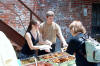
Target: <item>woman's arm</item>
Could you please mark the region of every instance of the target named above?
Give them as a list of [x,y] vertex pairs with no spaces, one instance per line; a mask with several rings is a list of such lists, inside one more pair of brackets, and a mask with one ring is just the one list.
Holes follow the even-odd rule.
[[33,50],[39,49],[39,47],[37,46],[33,46],[33,42],[32,42],[30,33],[28,31],[25,35],[25,38],[27,42],[30,49]]
[[[31,50],[38,50],[36,49],[45,50],[46,52],[50,52],[51,47],[48,45],[43,45],[37,46],[33,46],[33,42],[32,42],[30,33],[26,33],[25,38],[27,41],[28,45]],[[46,50],[47,50],[48,51],[46,51]]]

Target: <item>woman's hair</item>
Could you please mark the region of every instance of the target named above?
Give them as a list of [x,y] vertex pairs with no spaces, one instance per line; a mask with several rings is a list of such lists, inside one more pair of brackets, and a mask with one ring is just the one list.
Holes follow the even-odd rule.
[[86,33],[86,30],[81,21],[76,20],[72,22],[69,26],[70,30],[74,33],[72,34],[82,33]]
[[31,18],[27,31],[25,32],[29,32],[32,28],[32,25],[37,25],[37,21],[32,19]]

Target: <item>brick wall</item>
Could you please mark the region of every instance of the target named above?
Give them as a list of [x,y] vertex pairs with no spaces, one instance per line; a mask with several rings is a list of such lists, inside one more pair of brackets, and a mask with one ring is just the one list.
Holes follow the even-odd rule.
[[[100,3],[100,0],[22,0],[24,3],[28,5],[28,7],[30,7],[39,17],[45,21],[45,15],[46,11],[51,10],[53,10],[55,13],[55,21],[61,26],[63,33],[64,37],[65,35],[65,38],[68,33],[66,32],[69,32],[68,25],[74,20],[81,20],[89,33],[91,32],[91,28],[92,14],[92,3]],[[0,0],[1,1],[4,3],[0,3],[0,19],[4,20],[5,22],[18,32],[22,35],[24,36],[25,30],[25,29],[27,29],[28,24],[30,19],[30,12],[16,0]],[[87,16],[84,16],[83,12],[84,8],[87,8]],[[26,28],[24,29],[22,25],[22,22],[25,27]]]
[[25,7],[21,5],[18,1],[10,0],[6,0],[1,3],[0,4],[0,9],[2,12],[0,14],[0,19],[2,19],[4,21],[10,26],[22,35],[24,36],[25,30],[22,25],[22,22],[24,26],[27,27],[29,22],[30,16],[30,12],[25,8],[23,8]]

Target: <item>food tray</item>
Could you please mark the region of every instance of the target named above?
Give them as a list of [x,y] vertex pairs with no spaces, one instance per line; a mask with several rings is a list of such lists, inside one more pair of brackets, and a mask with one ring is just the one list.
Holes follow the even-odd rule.
[[[54,52],[56,53],[52,53],[40,56],[39,59],[40,57],[40,61],[45,61],[50,63],[54,65],[52,66],[76,66],[75,63],[75,56],[69,54],[65,52],[60,52],[62,53],[58,52]],[[53,61],[55,60],[58,60],[58,62]]]
[[46,60],[58,57],[64,56],[68,56],[70,54],[63,52],[54,52],[56,53],[52,53],[39,56],[40,60],[41,60],[45,61],[43,60],[47,61]]
[[35,58],[33,57],[28,58],[30,59],[20,60],[21,61],[21,65],[23,66],[27,64],[34,63],[35,62]]
[[[56,52],[54,53],[47,54],[43,55],[37,57],[40,59],[36,61],[39,62],[47,62],[52,64],[52,66],[75,66],[75,57],[74,56],[69,54],[65,52]],[[22,64],[22,66],[31,65],[33,64],[34,66],[35,62],[35,58],[33,57],[27,60],[21,60]]]
[[76,60],[72,60],[70,61],[66,61],[62,63],[58,63],[50,62],[48,62],[54,65],[52,66],[76,66],[75,61]]
[[54,58],[49,60],[49,63],[53,64],[55,66],[75,66],[75,58],[72,56],[64,56],[62,57]]
[[38,61],[36,65],[35,61],[34,63],[32,63],[24,65],[25,66],[55,66],[53,64],[43,61]]

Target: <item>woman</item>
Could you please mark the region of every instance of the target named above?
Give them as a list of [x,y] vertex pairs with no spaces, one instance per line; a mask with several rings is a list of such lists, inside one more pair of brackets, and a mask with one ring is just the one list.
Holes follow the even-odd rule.
[[[25,35],[25,43],[23,47],[19,56],[19,59],[22,59],[29,58],[29,57],[34,55],[35,53],[36,55],[36,50],[41,49],[39,50],[44,50],[47,52],[51,52],[50,51],[51,46],[49,45],[53,44],[49,41],[47,39],[46,41],[42,41],[39,31],[39,23],[40,22],[36,21],[31,20],[28,28]],[[48,45],[43,45],[37,46],[36,47],[37,43],[40,44],[46,44]],[[41,54],[40,51],[39,52],[40,55],[46,52],[43,51],[41,51]]]
[[83,39],[82,38],[82,37],[86,37],[85,32],[86,34],[86,30],[80,21],[74,21],[69,25],[70,31],[71,33],[73,37],[72,37],[68,43],[69,44],[66,52],[67,52],[72,55],[75,54],[76,60],[76,65],[79,66],[97,66],[97,64],[95,63],[88,62],[85,57],[86,53],[85,48],[85,44]]

